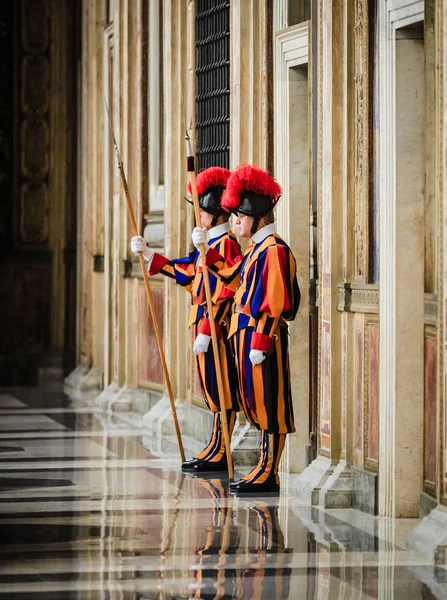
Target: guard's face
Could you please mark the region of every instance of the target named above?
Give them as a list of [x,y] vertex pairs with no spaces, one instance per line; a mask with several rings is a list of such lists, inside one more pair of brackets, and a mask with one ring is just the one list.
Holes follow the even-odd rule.
[[253,217],[239,213],[237,213],[237,217],[235,223],[239,230],[239,237],[248,239],[252,237],[251,229],[253,225],[253,221],[254,221]]
[[212,225],[213,215],[201,209],[200,208],[200,212],[201,226],[210,229]]

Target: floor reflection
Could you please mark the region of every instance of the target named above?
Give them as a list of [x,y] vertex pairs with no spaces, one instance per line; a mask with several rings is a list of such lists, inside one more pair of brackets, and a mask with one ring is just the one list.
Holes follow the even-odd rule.
[[228,495],[228,481],[224,477],[198,478],[180,473],[178,456],[155,456],[144,446],[140,415],[97,413],[85,406],[73,405],[61,396],[18,390],[11,394],[0,394],[0,416],[5,418],[0,433],[0,598],[16,599],[175,600],[182,598],[209,600],[241,599],[252,600],[300,599],[313,600],[388,598],[447,598],[447,571],[424,556],[407,555],[404,540],[416,523],[412,521],[386,521],[349,510],[327,511],[300,504],[285,485],[281,497],[239,498]]

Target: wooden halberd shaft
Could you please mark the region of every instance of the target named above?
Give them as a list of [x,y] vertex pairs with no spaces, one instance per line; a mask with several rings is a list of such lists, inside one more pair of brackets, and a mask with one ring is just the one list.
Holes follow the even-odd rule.
[[[139,255],[140,264],[143,276],[146,293],[155,330],[156,339],[161,361],[172,412],[177,439],[182,462],[185,462],[185,454],[178,421],[173,393],[161,337],[160,331],[148,275],[142,251]],[[120,173],[127,204],[129,215],[134,236],[138,236],[139,233],[128,188],[127,182],[121,157],[116,143],[107,103],[105,102],[107,112]]]
[[[200,244],[200,253],[206,301],[210,326],[214,359],[216,371],[218,389],[218,393],[220,401],[220,411],[228,466],[229,480],[233,480],[234,475],[226,410],[225,401],[225,396],[220,359],[219,344],[216,331],[208,269],[206,265],[206,249],[204,244]],[[195,163],[191,148],[189,135],[186,130],[185,138],[187,147],[187,167],[190,178],[191,184],[195,217],[197,227],[201,227],[200,210],[196,181]]]

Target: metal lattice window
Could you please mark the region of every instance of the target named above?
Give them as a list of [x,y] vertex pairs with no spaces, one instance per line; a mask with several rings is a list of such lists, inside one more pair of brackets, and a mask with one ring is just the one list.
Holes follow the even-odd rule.
[[198,0],[196,20],[197,76],[197,149],[198,171],[213,166],[229,167],[230,107],[230,6],[229,1],[215,0]]

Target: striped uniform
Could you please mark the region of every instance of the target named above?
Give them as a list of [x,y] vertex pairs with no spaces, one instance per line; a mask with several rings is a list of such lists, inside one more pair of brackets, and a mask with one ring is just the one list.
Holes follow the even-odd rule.
[[[148,275],[160,273],[173,279],[191,294],[192,303],[188,326],[193,328],[195,340],[199,332],[211,336],[210,325],[206,304],[205,292],[199,251],[196,249],[184,258],[171,260],[155,252]],[[226,409],[240,410],[239,395],[237,377],[233,359],[234,352],[233,343],[228,339],[227,328],[234,296],[234,292],[226,288],[211,272],[209,277],[212,296],[213,310],[219,342],[220,357],[223,376]],[[206,405],[212,412],[216,413],[220,410],[220,406],[212,343],[207,352],[196,355],[198,375],[202,393]],[[232,265],[236,257],[240,255],[240,247],[233,233],[226,232],[210,240],[210,246],[217,252],[227,266]],[[213,429],[218,429],[217,418]]]
[[[276,234],[271,234],[260,242],[249,246],[243,256],[239,257],[232,266],[228,266],[224,258],[212,247],[207,254],[207,264],[219,277],[228,289],[235,292],[235,304],[230,326],[229,337],[235,337],[236,359],[243,409],[248,419],[255,427],[266,432],[283,434],[295,432],[291,393],[288,351],[288,327],[286,322],[295,318],[300,303],[300,293],[297,281],[295,260],[289,246]],[[252,365],[249,356],[251,348],[268,352],[266,359],[260,365]]]

